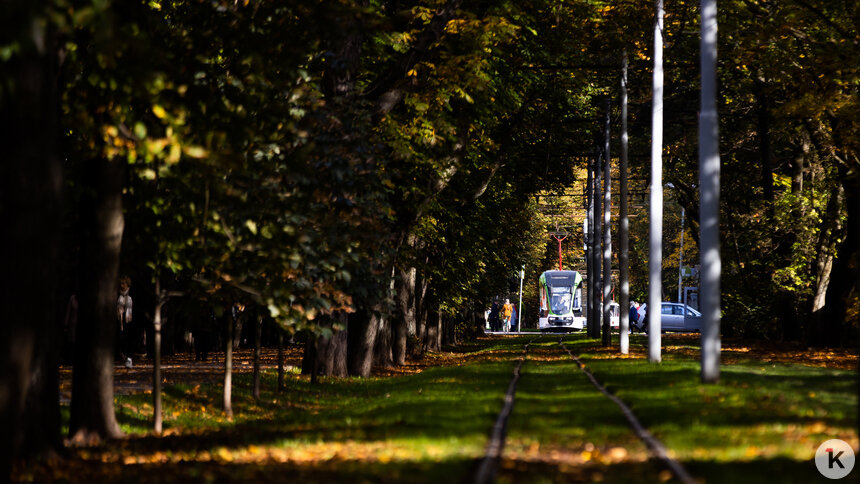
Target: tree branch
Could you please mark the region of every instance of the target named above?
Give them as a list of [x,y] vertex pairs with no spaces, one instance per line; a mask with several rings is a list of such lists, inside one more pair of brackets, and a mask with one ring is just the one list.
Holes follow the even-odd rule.
[[448,22],[452,19],[462,3],[462,0],[449,0],[447,4],[437,12],[423,31],[418,36],[411,48],[405,53],[385,72],[379,77],[362,93],[362,97],[377,103],[378,110],[383,114],[389,112],[404,96],[396,86],[408,76],[408,72],[412,70],[416,64],[425,58],[430,49],[442,36]]

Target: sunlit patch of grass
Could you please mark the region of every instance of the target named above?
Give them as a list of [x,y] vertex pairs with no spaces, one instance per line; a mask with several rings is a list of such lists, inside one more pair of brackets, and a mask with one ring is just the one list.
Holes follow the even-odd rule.
[[[445,357],[449,364],[398,377],[346,378],[320,378],[318,384],[311,384],[307,375],[286,374],[286,390],[278,395],[276,371],[263,373],[261,398],[257,401],[251,396],[251,374],[234,374],[233,419],[227,419],[221,409],[222,387],[214,383],[165,385],[163,395],[164,433],[159,437],[152,435],[152,395],[144,393],[116,397],[118,419],[129,438],[106,446],[71,450],[75,457],[66,464],[79,468],[73,481],[98,480],[112,476],[110,480],[147,481],[149,474],[164,467],[171,470],[159,474],[162,482],[195,480],[207,475],[214,480],[247,480],[261,468],[273,468],[294,475],[297,482],[341,482],[393,480],[408,482],[432,482],[465,477],[483,453],[490,430],[501,405],[505,389],[512,374],[514,352],[521,353],[523,345],[514,338],[501,342],[487,339],[473,349],[480,351],[489,346],[485,359],[469,354]],[[59,466],[54,475],[68,471]]]
[[[841,438],[856,448],[857,376],[854,371],[808,366],[804,360],[796,364],[775,363],[754,359],[734,359],[721,365],[721,382],[715,385],[705,385],[700,382],[697,339],[687,337],[683,343],[664,347],[663,361],[658,364],[649,363],[646,358],[613,358],[594,341],[570,339],[569,344],[601,382],[630,406],[645,426],[668,446],[672,454],[709,481],[726,482],[729,476],[739,482],[755,482],[765,479],[783,482],[805,482],[818,477],[812,458],[819,444],[831,438]],[[647,344],[647,338],[632,338],[632,344],[639,346]]]

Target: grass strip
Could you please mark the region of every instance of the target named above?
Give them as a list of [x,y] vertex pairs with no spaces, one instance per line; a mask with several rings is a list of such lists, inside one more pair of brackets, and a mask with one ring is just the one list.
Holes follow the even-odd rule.
[[[569,337],[568,343],[599,381],[630,406],[643,424],[670,449],[671,455],[680,460],[691,473],[710,482],[824,482],[813,462],[814,452],[822,442],[832,438],[844,440],[856,448],[857,374],[848,370],[808,366],[802,363],[770,363],[749,359],[721,365],[721,383],[713,385],[700,384],[697,339],[684,338],[684,352],[665,351],[662,363],[649,363],[644,356],[625,357],[601,347],[599,342],[577,335]],[[648,343],[645,336],[633,335],[630,345],[642,348]]]

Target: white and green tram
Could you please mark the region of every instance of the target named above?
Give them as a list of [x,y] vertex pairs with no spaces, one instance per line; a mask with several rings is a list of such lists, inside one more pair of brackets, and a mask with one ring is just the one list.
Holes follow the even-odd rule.
[[581,294],[583,281],[581,276],[577,271],[559,270],[551,270],[541,274],[539,279],[540,299],[539,327],[540,331],[561,331],[582,330],[585,326],[585,319],[583,315]]

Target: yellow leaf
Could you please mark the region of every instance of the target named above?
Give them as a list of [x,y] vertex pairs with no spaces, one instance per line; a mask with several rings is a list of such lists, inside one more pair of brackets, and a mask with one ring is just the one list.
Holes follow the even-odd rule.
[[164,119],[165,118],[167,114],[165,110],[162,106],[158,105],[154,105],[152,109],[154,115],[160,119]]

